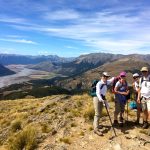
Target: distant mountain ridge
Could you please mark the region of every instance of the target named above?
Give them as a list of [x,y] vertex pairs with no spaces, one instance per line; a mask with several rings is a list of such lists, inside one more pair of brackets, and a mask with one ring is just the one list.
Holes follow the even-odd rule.
[[0,54],[0,63],[4,65],[17,64],[27,65],[30,64],[36,64],[46,61],[61,63],[64,62],[72,61],[73,58],[66,58],[60,57],[56,55],[47,55],[49,56],[42,55],[36,56],[24,55],[8,54]]
[[51,62],[44,62],[37,64],[33,66],[29,66],[31,67],[29,68],[36,69],[47,71],[54,71],[55,73],[64,75],[69,76],[76,75],[80,73],[82,73],[86,71],[97,67],[104,64],[104,63],[113,61],[115,60],[123,57],[123,55],[118,54],[118,55],[106,53],[91,53],[93,54],[82,55],[74,59],[74,60],[69,62],[65,62],[58,64]]
[[15,72],[11,70],[10,70],[2,65],[0,63],[0,76],[3,76],[15,74]]

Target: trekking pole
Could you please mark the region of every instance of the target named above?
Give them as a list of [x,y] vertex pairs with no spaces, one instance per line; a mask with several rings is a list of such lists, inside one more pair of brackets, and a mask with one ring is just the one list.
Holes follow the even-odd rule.
[[112,121],[107,107],[106,105],[106,101],[104,99],[104,102],[107,113],[108,114],[111,125],[111,126],[113,129],[115,135],[117,138],[117,135],[115,129],[114,129]]
[[127,124],[128,122],[128,99],[127,101]]

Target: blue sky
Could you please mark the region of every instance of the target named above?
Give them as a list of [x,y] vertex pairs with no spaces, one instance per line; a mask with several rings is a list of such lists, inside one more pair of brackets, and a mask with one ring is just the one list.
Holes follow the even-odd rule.
[[0,53],[31,55],[56,55],[66,57],[75,57],[84,54],[101,52],[119,54],[130,54],[134,53],[145,54],[150,54],[150,0],[0,0]]

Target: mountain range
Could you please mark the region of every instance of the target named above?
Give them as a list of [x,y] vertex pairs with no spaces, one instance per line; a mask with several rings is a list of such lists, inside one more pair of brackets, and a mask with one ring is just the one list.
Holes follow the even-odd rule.
[[49,56],[42,55],[36,56],[24,55],[8,54],[0,54],[0,64],[6,65],[15,64],[20,64],[25,65],[32,64],[36,64],[46,61],[60,63],[65,62],[72,61],[73,58],[66,58],[60,57],[56,55],[47,55]]
[[92,80],[96,78],[100,78],[101,75],[103,71],[105,71],[109,72],[112,76],[116,76],[122,71],[126,71],[127,73],[127,79],[131,84],[132,80],[132,73],[139,72],[140,74],[140,71],[141,67],[146,66],[150,67],[150,54],[144,55],[139,54],[123,55],[119,54],[99,53],[92,53],[90,54],[82,55],[78,57],[74,58],[64,58],[57,56],[49,55],[51,56],[32,56],[12,55],[0,54],[0,58],[1,64],[5,64],[3,65],[10,64],[26,64],[26,67],[29,68],[37,70],[43,70],[55,74],[54,78],[49,80],[49,84],[56,85],[64,88],[71,89],[85,89],[89,88]]

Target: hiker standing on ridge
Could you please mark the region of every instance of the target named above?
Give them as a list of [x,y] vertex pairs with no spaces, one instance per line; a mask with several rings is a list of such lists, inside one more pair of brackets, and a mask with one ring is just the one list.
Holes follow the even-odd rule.
[[139,104],[141,100],[142,112],[143,110],[143,127],[144,129],[148,128],[148,118],[150,121],[150,76],[149,71],[147,67],[142,67],[141,71],[142,73],[142,77],[140,78],[139,85],[140,88],[138,94],[138,102]]
[[[113,76],[110,80],[107,79],[111,76],[106,72],[103,72],[101,79],[96,85],[96,95],[97,96],[93,97],[93,101],[95,112],[94,120],[93,124],[94,128],[94,133],[100,136],[103,136],[103,133],[98,129],[102,129],[102,126],[99,125],[99,120],[102,114],[102,110],[104,103],[105,97],[107,90],[107,85],[111,84],[113,82],[114,78]],[[107,106],[105,107],[108,107],[108,105],[107,101],[106,104]]]
[[137,117],[136,124],[139,124],[140,118],[141,108],[141,104],[137,102],[138,96],[139,87],[139,83],[140,75],[138,73],[134,73],[133,76],[134,81],[132,85],[134,92],[134,100],[136,101],[137,107]]
[[126,72],[121,72],[120,75],[120,80],[118,81],[117,82],[114,89],[115,95],[115,104],[114,119],[114,125],[117,125],[118,123],[118,115],[120,112],[120,115],[119,120],[121,124],[119,125],[123,126],[123,116],[125,108],[127,97],[128,93],[129,95],[128,85],[126,79]]

